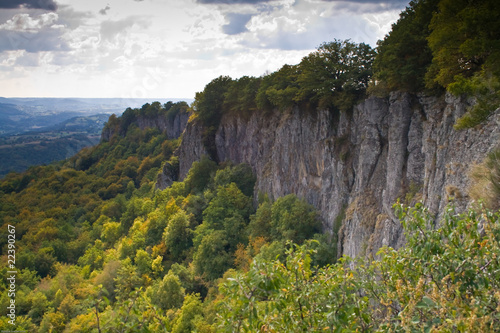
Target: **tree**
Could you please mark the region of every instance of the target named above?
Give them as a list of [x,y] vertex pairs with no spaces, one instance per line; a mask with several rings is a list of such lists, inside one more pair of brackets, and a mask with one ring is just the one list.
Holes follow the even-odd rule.
[[284,259],[268,261],[257,255],[248,272],[234,272],[218,286],[222,296],[218,305],[217,325],[221,331],[249,331],[270,330],[282,332],[356,331],[371,332],[391,331],[490,332],[496,331],[500,324],[500,316],[498,311],[500,283],[496,277],[500,264],[500,215],[478,207],[457,215],[452,206],[446,209],[438,227],[434,227],[435,219],[420,203],[410,209],[398,204],[395,209],[402,222],[407,244],[398,250],[386,247],[380,249],[378,261],[367,258],[351,259],[344,257],[334,264],[321,268],[311,265],[314,252],[308,242],[301,246],[291,245]]
[[287,196],[279,198],[273,204],[271,208],[271,219],[270,223],[271,229],[271,237],[275,240],[289,240],[294,242],[300,244],[305,240],[313,237],[313,235],[321,231],[321,223],[318,218],[317,214],[312,206],[299,199],[294,195],[287,195]]
[[168,251],[171,255],[171,259],[178,262],[182,260],[184,252],[188,250],[192,245],[192,231],[189,227],[189,217],[184,210],[180,210],[169,219],[168,225],[165,229],[163,236],[163,240]]
[[363,43],[359,44],[352,43],[348,40],[343,41],[335,40],[335,41],[323,44],[314,52],[303,58],[299,66],[300,72],[297,82],[301,86],[298,92],[294,99],[296,102],[307,101],[322,108],[327,108],[333,106],[344,111],[352,107],[357,100],[364,95],[372,74],[372,70],[371,66],[376,52],[368,45]]
[[185,290],[182,286],[178,276],[170,272],[164,276],[162,280],[156,285],[152,287],[151,292],[151,296],[152,303],[158,306],[165,311],[171,309],[180,308],[183,303]]
[[131,292],[135,290],[141,286],[141,280],[137,272],[135,266],[131,262],[130,257],[121,262],[121,266],[117,269],[117,275],[115,279],[116,289],[115,287],[115,292],[117,296],[124,300],[128,299]]
[[201,159],[198,161],[193,162],[193,163],[184,182],[187,191],[195,194],[201,192],[205,190],[213,175],[217,169],[217,163],[210,159],[207,155],[203,155]]
[[255,99],[262,79],[252,77],[245,76],[233,81],[227,91],[224,100],[224,112],[242,115],[249,112],[255,111],[257,107]]
[[254,215],[250,216],[250,222],[248,227],[249,233],[249,237],[252,238],[263,237],[269,239],[271,234],[271,208],[272,206],[270,202],[266,201],[261,203],[258,208]]
[[433,63],[427,74],[427,85],[438,84],[446,88],[456,95],[464,94],[476,98],[476,104],[461,118],[457,122],[455,129],[461,129],[473,127],[487,119],[500,105],[500,25],[497,14],[500,10],[500,4],[493,0],[473,1],[461,0],[457,1],[441,0],[439,4],[439,10],[434,16],[430,26],[432,31],[428,38],[433,57]]
[[487,70],[500,74],[500,63],[499,59],[500,51],[500,23],[497,15],[500,10],[500,4],[494,0],[473,1],[463,0],[454,1],[448,0],[440,0],[439,9],[433,17],[430,27],[432,30],[428,38],[433,57],[433,68],[430,72],[429,79],[437,82],[442,86],[446,87],[460,77],[468,78],[486,66]]
[[215,197],[210,202],[208,206],[203,213],[203,221],[211,228],[217,230],[224,230],[223,223],[224,219],[237,215],[241,216],[244,220],[247,220],[252,210],[252,206],[251,199],[243,194],[236,185],[234,182],[226,186],[220,186],[217,190]]
[[194,331],[195,327],[195,321],[203,315],[202,309],[202,304],[200,300],[200,296],[197,294],[192,294],[186,296],[183,303],[180,314],[173,326],[172,333],[189,333]]
[[293,66],[286,64],[276,72],[264,77],[257,93],[256,98],[256,103],[259,108],[265,110],[269,110],[273,108],[277,108],[281,110],[284,110],[294,105],[294,98],[299,90],[299,86],[297,82],[297,78],[299,74],[299,68],[297,65]]
[[371,92],[385,95],[392,91],[399,90],[416,93],[425,89],[425,77],[429,67],[432,62],[432,53],[427,40],[430,33],[429,25],[440,0],[412,0],[407,8],[401,13],[398,21],[394,24],[389,34],[382,40],[378,42],[377,51],[378,51],[373,63],[374,77],[374,85],[369,88]]
[[193,264],[196,274],[208,280],[214,280],[221,277],[227,269],[231,268],[233,261],[233,257],[228,251],[228,247],[229,243],[225,232],[221,230],[216,230],[206,235],[202,240],[200,245],[194,255],[193,260]]
[[243,163],[234,166],[230,165],[223,169],[217,170],[214,179],[213,183],[215,188],[228,185],[234,182],[244,195],[251,197],[253,196],[256,178],[250,165]]

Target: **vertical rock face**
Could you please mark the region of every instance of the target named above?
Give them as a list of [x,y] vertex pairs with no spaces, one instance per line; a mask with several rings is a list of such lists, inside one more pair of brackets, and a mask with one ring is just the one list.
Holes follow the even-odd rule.
[[160,116],[151,118],[144,116],[139,116],[137,119],[137,124],[141,130],[148,128],[157,128],[161,131],[167,134],[168,139],[174,139],[180,137],[186,126],[190,115],[188,112],[179,112],[176,116],[170,119],[164,116]]
[[[303,198],[318,209],[322,218],[325,231],[339,233],[339,253],[352,256],[374,253],[383,245],[399,247],[404,241],[400,224],[394,214],[392,206],[398,198],[409,203],[421,199],[431,211],[437,213],[454,197],[457,207],[464,208],[467,204],[468,173],[471,165],[479,162],[500,142],[499,119],[498,114],[480,128],[457,132],[453,128],[456,119],[465,113],[466,101],[450,96],[440,98],[410,95],[405,93],[394,93],[387,99],[369,98],[355,108],[351,114],[338,114],[324,110],[312,113],[296,108],[283,112],[272,113],[254,112],[249,118],[225,114],[216,133],[217,154],[220,161],[230,160],[236,163],[249,163],[257,176],[255,192],[264,192],[275,198],[293,193]],[[201,137],[203,129],[194,122],[187,125],[179,152],[180,179],[184,178],[192,163],[206,153]]]
[[[163,132],[165,132],[169,140],[170,139],[174,139],[180,137],[184,130],[187,124],[190,114],[189,112],[180,112],[170,119],[165,116],[148,117],[143,115],[138,116],[135,122],[140,129],[143,130],[147,128],[156,128]],[[105,127],[101,134],[101,141],[109,141],[115,133],[114,129],[109,128]]]

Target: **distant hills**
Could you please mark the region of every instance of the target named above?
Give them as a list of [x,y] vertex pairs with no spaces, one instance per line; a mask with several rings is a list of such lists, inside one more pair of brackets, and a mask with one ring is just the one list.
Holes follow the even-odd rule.
[[132,98],[128,99],[122,98],[6,98],[0,97],[0,136],[18,134],[28,131],[43,129],[57,124],[77,116],[88,116],[98,114],[115,114],[119,115],[128,107],[139,107],[146,103],[150,103],[155,100],[163,103],[170,101],[176,102],[182,100],[190,101],[185,99],[171,98],[152,99],[138,98]]
[[0,97],[0,178],[4,176],[11,171],[22,172],[31,166],[46,164],[71,157],[83,148],[97,144],[100,138],[101,131],[111,114],[120,115],[128,107],[139,107],[147,103],[158,101],[162,103],[180,101],[181,99],[174,98],[164,99],[153,99],[135,98],[131,99],[119,98],[6,98]]

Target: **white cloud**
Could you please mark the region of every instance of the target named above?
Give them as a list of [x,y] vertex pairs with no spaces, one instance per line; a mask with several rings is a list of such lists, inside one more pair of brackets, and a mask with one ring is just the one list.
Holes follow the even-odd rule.
[[29,14],[23,13],[16,15],[5,23],[0,26],[0,30],[14,31],[21,32],[36,32],[43,28],[52,26],[54,22],[56,22],[59,16],[55,13],[51,12],[40,15],[36,18],[31,17]]

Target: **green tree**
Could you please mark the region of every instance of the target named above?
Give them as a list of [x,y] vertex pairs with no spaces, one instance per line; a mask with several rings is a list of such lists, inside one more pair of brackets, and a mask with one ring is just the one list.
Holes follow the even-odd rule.
[[185,211],[181,210],[169,219],[168,225],[165,229],[163,236],[163,240],[166,246],[167,250],[171,255],[171,258],[176,261],[181,261],[184,256],[185,251],[192,247],[192,231],[189,227],[190,222],[188,216]]
[[170,309],[179,308],[182,306],[184,298],[185,291],[180,282],[179,277],[171,272],[164,276],[162,280],[157,283],[158,284],[151,288],[151,296],[152,303],[158,306],[165,311]]
[[211,232],[204,237],[203,238],[193,258],[193,266],[196,274],[208,280],[214,280],[221,277],[227,269],[229,269],[232,265],[234,260],[232,255],[228,252],[229,248],[229,243],[225,232],[221,230],[217,230]]
[[233,81],[230,85],[226,93],[223,106],[224,106],[224,112],[229,113],[237,114],[241,116],[249,113],[257,109],[256,100],[256,96],[262,79],[252,77],[245,76]]
[[500,10],[500,4],[495,0],[473,1],[462,0],[458,1],[440,0],[439,9],[433,18],[430,26],[432,30],[428,38],[433,57],[433,63],[427,74],[428,85],[439,84],[455,94],[466,94],[476,99],[476,103],[456,124],[456,129],[470,128],[486,120],[500,105],[500,25],[497,14]]
[[436,11],[440,0],[412,0],[407,8],[401,13],[398,21],[393,25],[391,30],[387,36],[382,40],[378,42],[377,50],[377,54],[373,63],[374,79],[375,85],[370,87],[370,91],[376,94],[380,94],[387,95],[390,91],[400,90],[414,93],[423,91],[425,87],[425,77],[433,58],[431,49],[428,44],[427,38],[429,37],[430,31],[429,25],[431,22],[433,15]]
[[250,216],[250,222],[248,227],[249,233],[250,238],[264,237],[269,239],[271,234],[271,214],[272,206],[269,201],[264,201],[266,202],[261,203],[258,208],[254,215]]
[[293,66],[287,64],[285,65],[277,71],[263,78],[262,82],[256,95],[256,103],[258,108],[265,110],[271,110],[272,108],[276,108],[283,110],[294,105],[294,99],[299,89],[299,86],[297,80],[299,73],[299,68],[297,65]]
[[124,300],[128,299],[131,292],[135,290],[141,286],[141,280],[136,270],[136,268],[131,261],[129,257],[121,262],[121,264],[117,271],[117,275],[115,279],[115,286],[116,284],[115,292],[117,296]]
[[241,216],[245,220],[247,220],[252,210],[251,198],[244,195],[236,185],[235,182],[223,187],[221,185],[217,190],[215,197],[210,202],[208,206],[203,213],[203,221],[211,228],[217,230],[224,230],[223,222],[225,218],[231,217],[237,215]]
[[372,63],[376,52],[368,45],[363,43],[359,44],[354,43],[347,40],[344,41],[336,40],[335,41],[323,44],[314,52],[303,58],[299,66],[300,72],[297,81],[300,87],[294,99],[297,102],[306,101],[322,108],[327,108],[333,106],[344,111],[352,107],[364,95],[372,74]]
[[222,169],[218,170],[215,175],[213,183],[216,188],[220,186],[225,186],[231,183],[235,183],[244,195],[251,197],[253,196],[256,178],[250,165],[244,163],[233,166],[229,165]]
[[234,272],[218,286],[223,296],[218,304],[217,324],[220,331],[258,331],[263,329],[284,332],[354,331],[375,332],[387,331],[494,332],[500,323],[500,316],[497,308],[500,300],[499,283],[496,274],[500,266],[500,214],[491,212],[480,207],[458,214],[451,206],[446,209],[440,222],[434,228],[435,218],[420,204],[413,208],[407,208],[396,204],[396,211],[402,222],[407,244],[398,250],[385,247],[378,252],[379,259],[360,258],[353,260],[344,257],[334,264],[320,268],[312,265],[315,245],[307,243],[302,246],[290,245],[284,260],[265,260],[259,255],[255,259],[247,272]]
[[275,240],[289,240],[301,244],[304,240],[312,238],[314,234],[321,232],[321,223],[313,207],[304,201],[299,199],[294,195],[287,195],[287,196],[279,198],[274,202],[271,208],[271,219],[270,223],[271,227],[271,237]]
[[200,300],[200,296],[197,294],[192,294],[186,296],[183,303],[180,314],[173,326],[172,333],[189,333],[194,331],[196,319],[199,319],[203,314],[203,309],[202,304]]
[[428,39],[433,55],[433,68],[430,72],[429,79],[437,82],[445,87],[456,81],[456,76],[468,78],[486,66],[487,70],[495,73],[500,74],[500,25],[497,14],[500,10],[500,4],[493,0],[474,1],[460,0],[456,1],[446,0],[440,0],[439,9],[433,17],[430,26],[432,30]]
[[210,159],[207,155],[203,155],[201,159],[198,161],[193,162],[193,163],[184,182],[187,191],[195,194],[198,193],[203,192],[206,188],[217,169],[217,163]]

